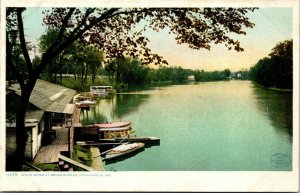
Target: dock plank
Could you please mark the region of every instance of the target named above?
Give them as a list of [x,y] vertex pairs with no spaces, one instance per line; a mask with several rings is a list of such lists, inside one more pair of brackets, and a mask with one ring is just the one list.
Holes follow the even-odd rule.
[[36,163],[51,163],[58,162],[58,154],[62,151],[68,151],[68,128],[64,127],[60,127],[54,129],[56,132],[56,137],[51,143],[51,144],[44,146],[42,146],[35,158],[33,162]]
[[99,157],[100,153],[100,152],[99,148],[91,146],[90,149],[92,157],[92,163],[91,167],[95,169],[97,171],[103,171],[105,170],[103,164],[102,159],[101,161],[101,157]]

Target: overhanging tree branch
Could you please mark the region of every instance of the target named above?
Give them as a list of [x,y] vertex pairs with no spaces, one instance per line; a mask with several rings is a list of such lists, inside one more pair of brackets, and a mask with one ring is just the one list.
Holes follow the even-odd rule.
[[81,23],[76,27],[70,35],[71,38],[80,28],[84,26],[86,22],[88,17],[89,17],[89,15],[95,11],[95,8],[88,8],[86,11],[86,12],[83,18]]
[[88,25],[83,29],[76,33],[72,36],[70,36],[64,41],[60,44],[51,52],[49,52],[47,51],[48,54],[44,54],[44,55],[40,64],[36,69],[34,74],[40,74],[45,68],[49,60],[50,60],[60,54],[65,48],[69,46],[85,33],[87,31],[101,21],[110,18],[110,17],[112,14],[113,13],[119,9],[120,8],[112,8],[108,10],[95,20]]
[[57,36],[55,40],[48,49],[45,54],[45,55],[49,55],[55,48],[56,47],[57,47],[62,39],[64,33],[67,26],[67,24],[70,18],[75,10],[75,8],[71,8],[67,14],[62,21],[62,25]]

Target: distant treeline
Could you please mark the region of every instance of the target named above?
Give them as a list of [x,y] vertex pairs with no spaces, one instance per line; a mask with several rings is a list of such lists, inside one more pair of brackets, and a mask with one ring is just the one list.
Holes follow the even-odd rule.
[[128,58],[123,59],[117,59],[112,62],[105,67],[105,72],[101,71],[106,75],[108,75],[111,82],[115,82],[116,85],[126,87],[144,85],[154,84],[161,83],[184,83],[188,81],[188,76],[193,76],[195,81],[199,82],[210,81],[214,81],[229,80],[230,78],[245,79],[247,71],[240,72],[244,75],[242,76],[231,77],[236,74],[227,69],[220,71],[207,72],[203,70],[198,70],[184,69],[180,67],[159,66],[159,68],[155,69],[149,67],[141,64],[139,60]]
[[292,40],[286,40],[286,41],[278,43],[272,50],[268,57],[259,60],[255,66],[251,68],[249,73],[251,80],[259,84],[267,87],[271,87],[283,89],[293,89],[293,44]]

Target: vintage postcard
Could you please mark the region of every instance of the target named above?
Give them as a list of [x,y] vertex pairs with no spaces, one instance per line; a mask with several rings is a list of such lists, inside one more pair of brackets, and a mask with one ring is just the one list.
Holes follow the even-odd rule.
[[44,1],[6,0],[1,2],[1,90],[0,191],[172,191],[203,192],[299,192],[299,4],[298,0],[210,1],[206,0],[118,1]]

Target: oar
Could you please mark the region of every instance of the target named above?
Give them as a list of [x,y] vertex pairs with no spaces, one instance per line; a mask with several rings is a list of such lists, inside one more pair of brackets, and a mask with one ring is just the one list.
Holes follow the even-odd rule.
[[125,138],[129,137],[129,134],[125,136],[120,142],[121,144],[125,139]]
[[[115,149],[115,148],[116,147],[112,148],[104,152],[100,153],[101,154],[92,158],[95,158],[100,157],[101,156]],[[128,142],[126,143],[122,143],[124,144],[128,144]],[[120,144],[121,144],[121,143],[120,142]]]
[[[92,158],[100,157],[100,156],[105,154],[113,150],[115,148],[111,148],[113,149],[110,149],[106,151],[95,157]],[[121,145],[122,143],[125,139],[127,136],[130,136],[128,135],[126,135],[120,142]],[[129,144],[127,143],[129,142],[125,143],[123,144]]]

